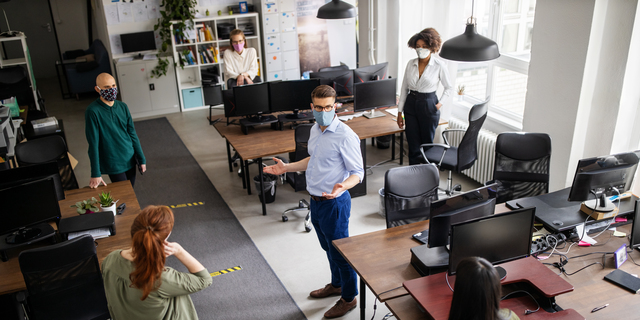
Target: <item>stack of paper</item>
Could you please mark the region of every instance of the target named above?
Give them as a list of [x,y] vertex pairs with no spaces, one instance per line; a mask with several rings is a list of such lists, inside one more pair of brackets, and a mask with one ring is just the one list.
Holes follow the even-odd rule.
[[70,232],[68,235],[68,240],[70,240],[85,234],[89,234],[90,235],[95,239],[105,238],[110,236],[110,232],[109,228],[100,228],[96,229],[88,230],[76,232]]

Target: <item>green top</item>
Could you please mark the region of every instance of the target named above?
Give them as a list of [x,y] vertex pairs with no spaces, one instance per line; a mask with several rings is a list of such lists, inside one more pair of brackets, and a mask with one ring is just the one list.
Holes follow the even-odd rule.
[[91,178],[100,177],[102,173],[109,174],[119,174],[127,171],[134,167],[135,163],[134,154],[141,164],[146,164],[146,160],[142,151],[139,140],[136,133],[131,115],[126,104],[120,101],[114,101],[114,105],[110,107],[103,102],[99,98],[88,106],[85,112],[85,132],[89,147],[88,151],[91,167]]
[[165,267],[161,277],[161,286],[156,290],[151,292],[144,302],[140,300],[143,292],[139,289],[130,287],[131,283],[129,277],[130,273],[134,271],[134,263],[122,257],[120,249],[109,254],[102,263],[102,273],[109,311],[113,320],[128,319],[199,319],[189,294],[197,292],[211,285],[212,278],[206,269],[193,274],[181,272],[169,267]]

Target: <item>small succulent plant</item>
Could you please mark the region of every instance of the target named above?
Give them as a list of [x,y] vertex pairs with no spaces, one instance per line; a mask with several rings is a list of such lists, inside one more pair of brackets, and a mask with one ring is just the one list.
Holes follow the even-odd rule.
[[118,201],[116,200],[111,196],[110,191],[108,192],[102,192],[99,196],[99,202],[102,206],[103,207],[108,207],[113,205],[113,204]]
[[80,214],[90,213],[97,212],[99,211],[98,202],[98,200],[94,197],[90,198],[92,199],[84,200],[81,201],[69,207],[73,207],[77,208],[77,212]]

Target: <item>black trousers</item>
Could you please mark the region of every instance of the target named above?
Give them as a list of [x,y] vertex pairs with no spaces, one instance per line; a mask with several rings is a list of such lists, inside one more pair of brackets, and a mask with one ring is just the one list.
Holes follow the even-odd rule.
[[111,182],[116,182],[130,180],[132,187],[134,187],[136,176],[136,171],[137,169],[135,165],[133,165],[135,166],[131,169],[123,173],[117,174],[109,174],[109,179],[110,177]]
[[409,165],[424,163],[425,161],[420,150],[420,144],[432,143],[439,120],[440,116],[440,112],[436,107],[438,100],[435,92],[427,93],[419,93],[412,91],[407,95],[404,106],[405,124],[405,130],[409,151]]

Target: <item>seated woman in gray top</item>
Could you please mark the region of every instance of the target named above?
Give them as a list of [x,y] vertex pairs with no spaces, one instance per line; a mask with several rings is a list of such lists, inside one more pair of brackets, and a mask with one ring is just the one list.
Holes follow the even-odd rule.
[[[189,294],[199,291],[211,285],[212,279],[206,268],[177,243],[166,241],[175,223],[172,210],[165,206],[148,206],[140,212],[131,226],[132,248],[124,250],[117,250],[109,254],[102,263],[102,272],[107,300],[112,319],[199,319]],[[173,255],[187,268],[190,273],[180,272],[165,266],[166,257]]]
[[454,292],[449,315],[449,320],[519,320],[519,318],[515,313],[508,309],[500,309],[501,289],[500,279],[497,270],[486,259],[479,257],[470,257],[462,260],[458,265],[456,269],[456,279],[454,288]]

